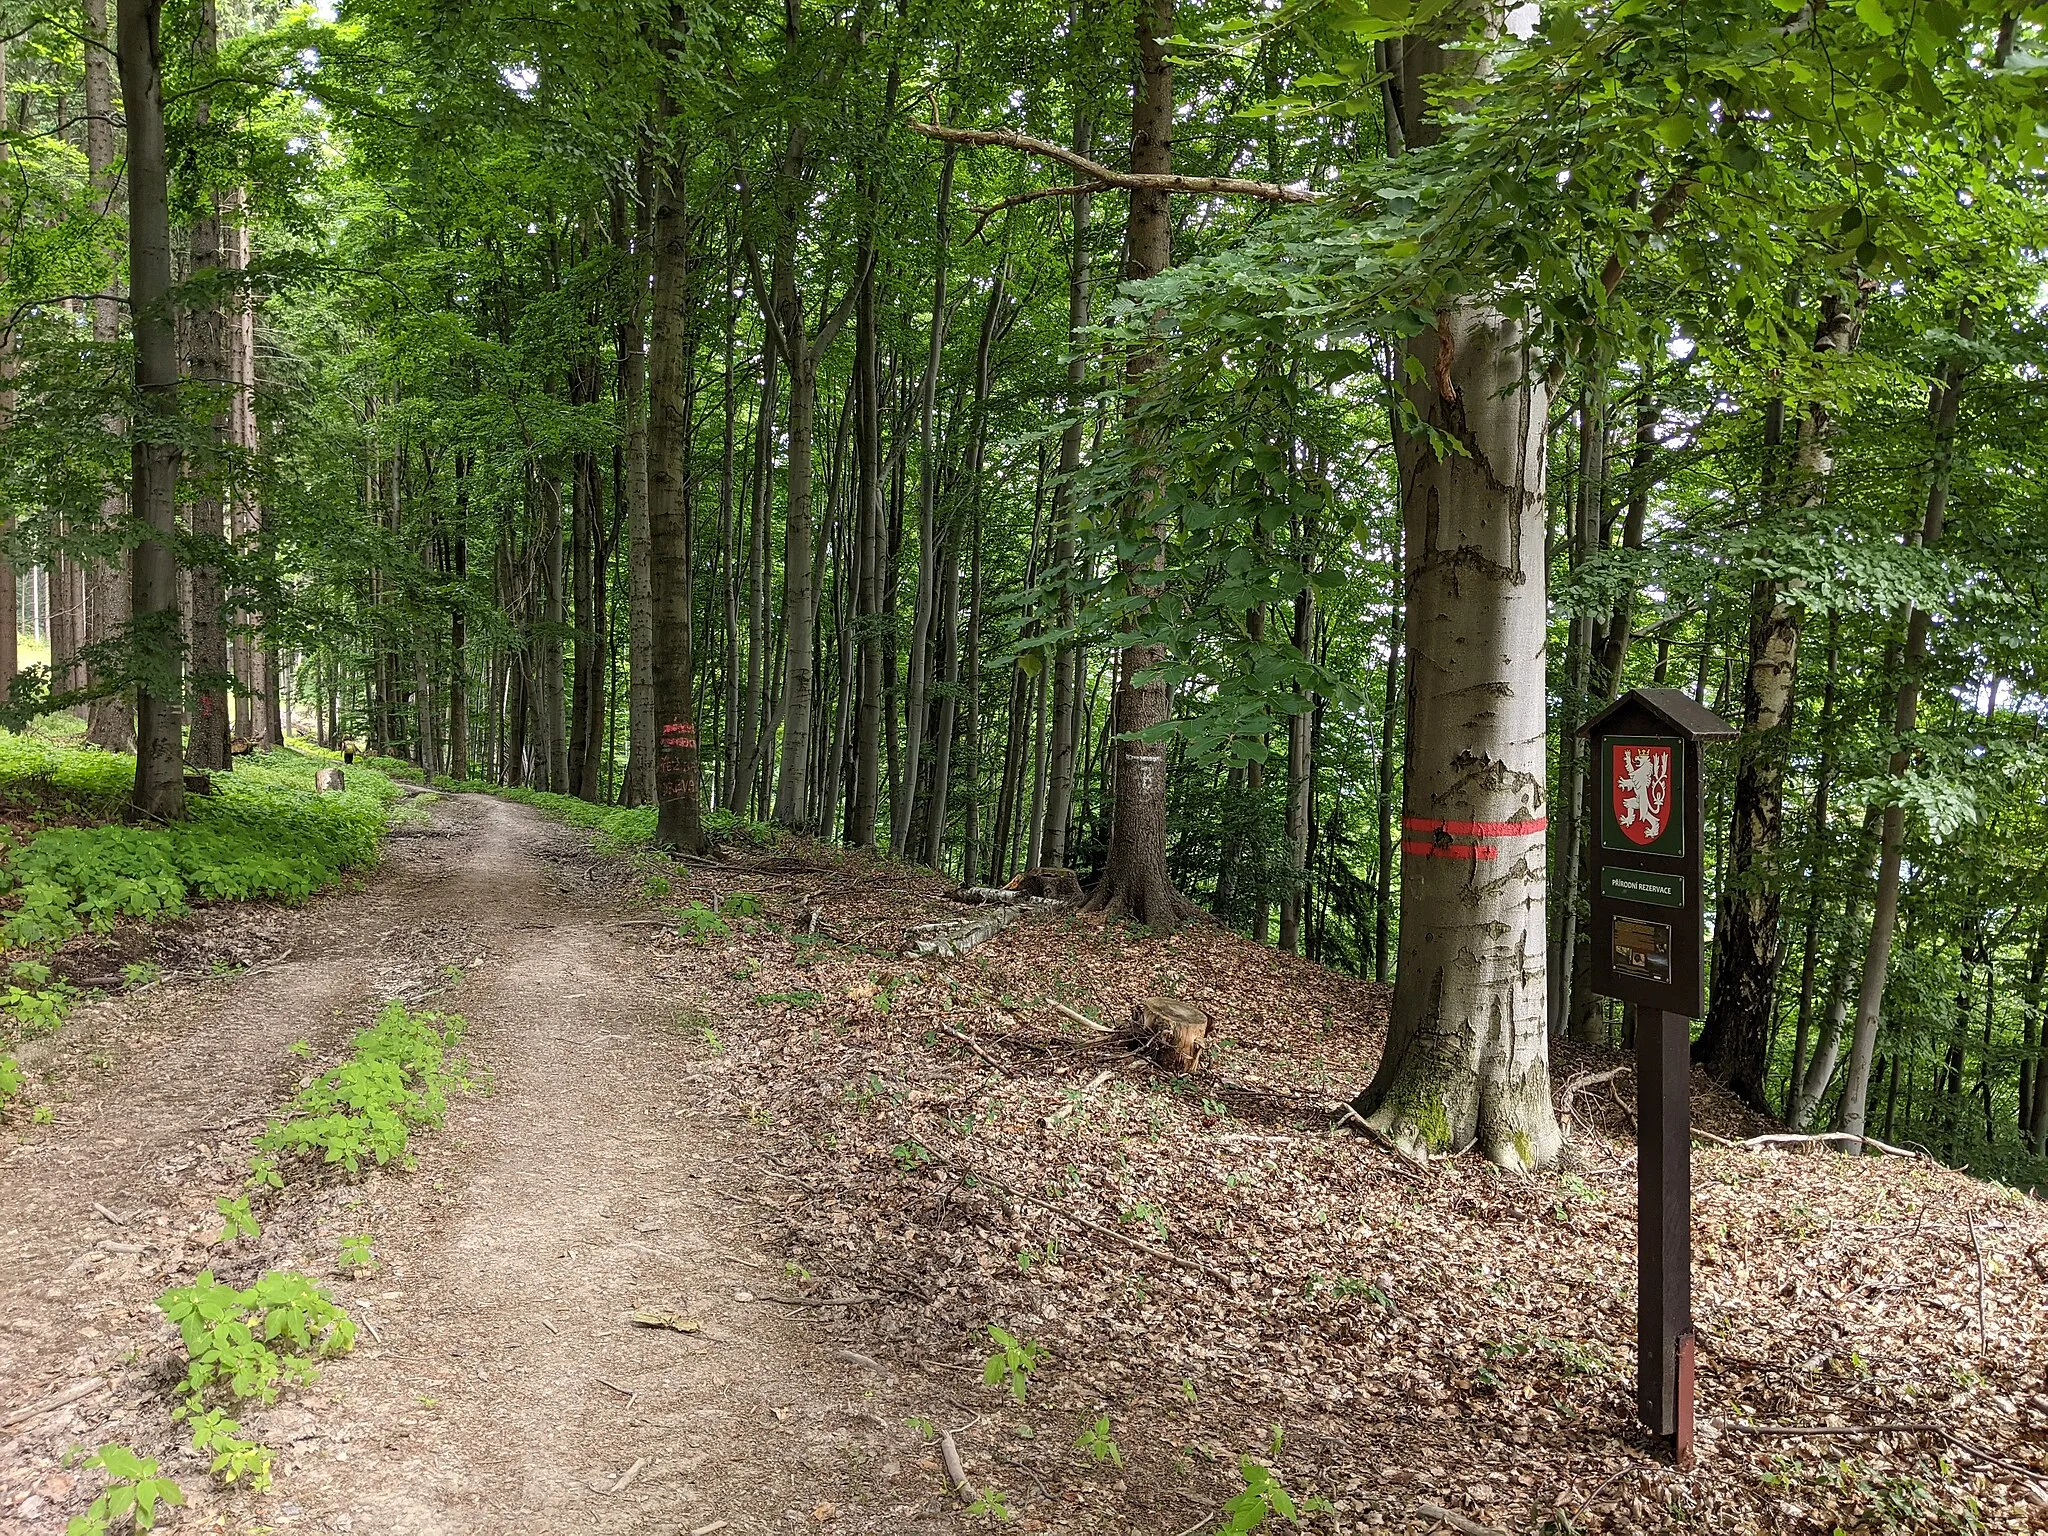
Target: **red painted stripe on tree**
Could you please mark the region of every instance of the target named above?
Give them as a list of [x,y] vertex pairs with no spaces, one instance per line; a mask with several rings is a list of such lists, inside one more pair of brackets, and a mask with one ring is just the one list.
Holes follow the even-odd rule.
[[1403,817],[1402,824],[1404,830],[1415,832],[1440,832],[1454,836],[1506,837],[1536,834],[1547,830],[1547,818],[1510,822],[1442,821],[1416,817]]
[[1498,860],[1499,848],[1489,844],[1464,844],[1405,841],[1400,845],[1403,855],[1484,861]]

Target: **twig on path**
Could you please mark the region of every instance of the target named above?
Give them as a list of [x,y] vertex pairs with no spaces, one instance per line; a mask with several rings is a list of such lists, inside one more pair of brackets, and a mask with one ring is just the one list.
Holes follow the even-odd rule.
[[646,1464],[646,1458],[642,1457],[635,1460],[608,1490],[610,1494],[617,1494],[624,1491]]
[[1561,1118],[1569,1118],[1573,1100],[1578,1093],[1586,1089],[1610,1082],[1635,1070],[1632,1064],[1624,1064],[1602,1071],[1579,1074],[1566,1081],[1560,1088],[1556,1102],[1556,1113]]
[[688,1536],[712,1536],[716,1533],[729,1529],[730,1524],[727,1520],[720,1519],[692,1530]]
[[965,1471],[957,1444],[951,1431],[942,1431],[940,1437],[940,1452],[946,1475],[955,1494],[962,1504],[972,1506],[977,1500],[978,1496]]
[[752,1300],[794,1307],[876,1304],[885,1302],[888,1298],[884,1295],[868,1293],[856,1293],[834,1297],[791,1297],[762,1293],[753,1295]]
[[1033,1205],[1097,1235],[1109,1239],[1146,1256],[1188,1269],[1226,1287],[1231,1285],[1229,1278],[1198,1260],[1171,1252],[1140,1241],[1118,1231],[1077,1215],[1061,1206],[1012,1187],[978,1170],[964,1167],[943,1154],[927,1148],[933,1157],[966,1177],[970,1177],[1010,1197]]
[[1481,1524],[1462,1515],[1436,1505],[1419,1501],[1415,1506],[1416,1512],[1423,1517],[1435,1522],[1448,1525],[1463,1536],[1505,1536],[1498,1528]]
[[594,1377],[595,1381],[626,1398],[629,1406],[637,1397],[637,1391],[619,1385],[603,1377]]
[[366,1310],[361,1313],[360,1320],[369,1331],[376,1342],[381,1345],[382,1341],[381,1334]]
[[1976,1227],[1974,1209],[1966,1208],[1970,1240],[1975,1260],[1976,1274],[1976,1305],[1980,1356],[1988,1352],[1987,1330],[1986,1283],[1985,1261]]
[[44,1414],[78,1401],[99,1391],[107,1385],[107,1378],[95,1376],[78,1383],[39,1403],[15,1412],[0,1422],[0,1428],[14,1428]]
[[109,1222],[116,1225],[126,1225],[137,1212],[132,1211],[125,1215],[116,1213],[104,1204],[99,1202],[94,1202],[93,1207],[94,1211]]
[[1114,1032],[1109,1027],[1055,999],[1047,998],[1044,1004],[1058,1013],[1092,1031],[1106,1034]]
[[1723,1427],[1739,1433],[1767,1437],[1861,1437],[1885,1434],[1928,1434],[1948,1438],[1948,1431],[1941,1425],[1928,1421],[1895,1421],[1866,1425],[1761,1425],[1723,1420]]
[[975,1040],[963,1032],[941,1022],[935,1021],[935,1027],[942,1033],[965,1045],[977,1056],[999,1073],[1007,1074],[1004,1068]]
[[1759,1150],[1772,1146],[1789,1145],[1810,1145],[1826,1143],[1854,1143],[1858,1150],[1873,1149],[1884,1155],[1934,1161],[1920,1150],[1890,1144],[1873,1137],[1843,1132],[1829,1132],[1808,1134],[1776,1133],[1761,1135],[1740,1140],[1730,1139],[1696,1127],[1692,1133],[1705,1140],[1734,1149]]
[[1177,1536],[1196,1536],[1213,1522],[1216,1517],[1213,1512],[1204,1516],[1193,1525],[1180,1532]]
[[1105,1068],[1099,1072],[1070,1099],[1054,1109],[1043,1118],[1042,1125],[1049,1129],[1063,1119],[1079,1110],[1086,1099],[1094,1090],[1115,1076],[1114,1068]]

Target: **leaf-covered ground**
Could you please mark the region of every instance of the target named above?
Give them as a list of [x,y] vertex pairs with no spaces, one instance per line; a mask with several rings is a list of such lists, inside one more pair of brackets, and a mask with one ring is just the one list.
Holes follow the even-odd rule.
[[[902,959],[907,926],[958,913],[929,874],[801,844],[688,867],[672,898],[721,908],[729,934],[666,944],[681,1022],[721,1056],[700,1090],[753,1121],[772,1175],[761,1186],[816,1294],[875,1296],[865,1316],[902,1362],[953,1371],[960,1385],[933,1420],[953,1431],[976,1490],[996,1488],[1024,1530],[1177,1532],[1225,1528],[1250,1454],[1293,1493],[1332,1500],[1315,1530],[1443,1529],[1435,1511],[1499,1531],[1956,1531],[2048,1528],[2048,1206],[1924,1161],[1695,1144],[1700,1457],[1689,1472],[1664,1462],[1633,1422],[1634,1175],[1629,1075],[1576,1092],[1570,1170],[1516,1179],[1468,1157],[1417,1169],[1330,1125],[1332,1107],[1368,1077],[1383,1040],[1386,992],[1199,925],[1163,942],[1071,912],[1028,918],[962,960]],[[1173,1078],[1049,1006],[1053,1000],[1114,1025],[1145,994],[1173,994],[1208,1010],[1222,1039],[1196,1074]],[[1045,1351],[1022,1402],[980,1380],[992,1322]],[[1695,1078],[1695,1125],[1729,1140],[1767,1129]],[[1560,1082],[1626,1062],[1567,1051],[1553,1066]],[[1123,1465],[1075,1444],[1105,1413]]]

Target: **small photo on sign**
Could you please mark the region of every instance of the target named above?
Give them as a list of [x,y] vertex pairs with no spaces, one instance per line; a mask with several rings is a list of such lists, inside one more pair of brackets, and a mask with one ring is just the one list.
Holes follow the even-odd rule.
[[1671,925],[1628,916],[1615,916],[1612,928],[1612,967],[1615,973],[1660,983],[1669,983],[1673,977],[1672,941],[1673,931]]

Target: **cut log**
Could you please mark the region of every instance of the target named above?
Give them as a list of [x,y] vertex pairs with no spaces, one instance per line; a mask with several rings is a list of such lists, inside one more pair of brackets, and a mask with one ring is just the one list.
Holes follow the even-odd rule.
[[1054,867],[1042,867],[1023,871],[1011,880],[1006,888],[1025,898],[1057,901],[1063,904],[1078,905],[1084,897],[1078,874],[1070,869]]
[[320,768],[316,773],[315,786],[317,791],[323,793],[342,791],[345,787],[345,778],[343,770],[338,767],[329,766]]
[[1210,1021],[1206,1012],[1178,999],[1156,996],[1139,999],[1132,1007],[1132,1031],[1165,1070],[1184,1073],[1197,1070],[1205,1047]]
[[183,775],[183,788],[188,795],[206,796],[211,795],[213,791],[212,777],[208,772],[186,771]]
[[1018,904],[1023,898],[1017,891],[1007,888],[968,886],[948,892],[946,899],[965,905],[980,905],[1009,906]]
[[964,956],[1019,920],[1024,910],[1019,904],[995,908],[973,917],[921,925],[908,931],[905,937],[905,952],[915,956],[944,959]]

